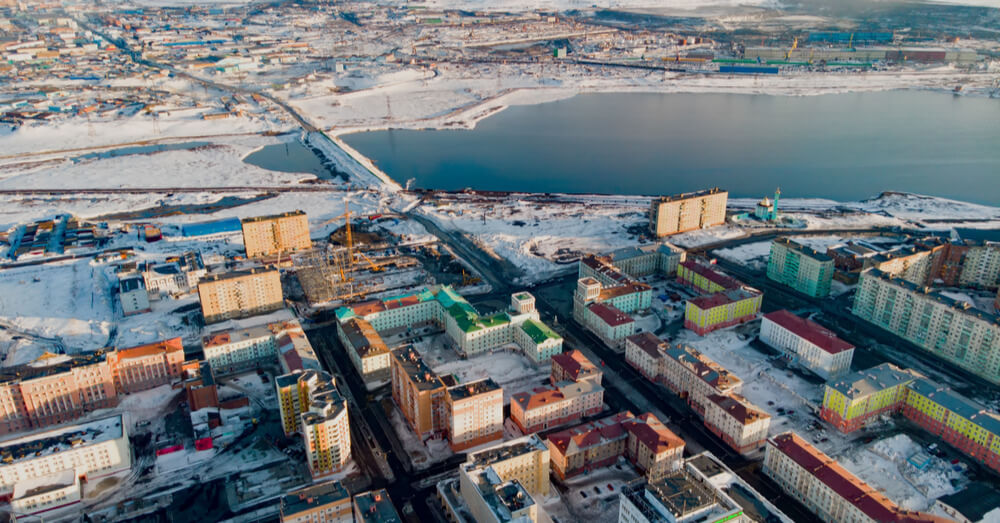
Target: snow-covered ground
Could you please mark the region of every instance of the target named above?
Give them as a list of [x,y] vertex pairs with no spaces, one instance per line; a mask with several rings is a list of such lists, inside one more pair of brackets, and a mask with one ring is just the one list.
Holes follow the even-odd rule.
[[949,462],[931,455],[930,462],[924,470],[920,470],[906,461],[912,456],[922,450],[921,446],[905,434],[898,434],[891,437],[879,440],[865,446],[858,446],[838,457],[838,461],[847,469],[905,509],[924,511],[929,509],[935,499],[957,492],[967,480],[962,472],[955,471]]

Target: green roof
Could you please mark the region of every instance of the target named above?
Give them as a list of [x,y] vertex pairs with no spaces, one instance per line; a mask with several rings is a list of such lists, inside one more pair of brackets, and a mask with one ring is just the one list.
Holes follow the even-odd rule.
[[510,316],[503,312],[499,312],[491,316],[479,318],[479,323],[486,327],[492,327],[505,324],[510,322]]
[[348,307],[340,307],[335,310],[335,314],[338,320],[342,322],[348,319],[355,317],[355,314],[352,308]]
[[522,330],[529,335],[536,344],[541,343],[549,339],[560,339],[561,337],[543,323],[528,319],[521,326]]

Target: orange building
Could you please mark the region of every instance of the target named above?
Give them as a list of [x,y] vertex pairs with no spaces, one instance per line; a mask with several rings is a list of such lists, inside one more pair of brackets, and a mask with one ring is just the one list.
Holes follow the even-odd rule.
[[115,384],[119,391],[129,393],[150,389],[171,382],[180,377],[182,365],[184,361],[184,351],[180,336],[172,339],[115,351],[109,354]]

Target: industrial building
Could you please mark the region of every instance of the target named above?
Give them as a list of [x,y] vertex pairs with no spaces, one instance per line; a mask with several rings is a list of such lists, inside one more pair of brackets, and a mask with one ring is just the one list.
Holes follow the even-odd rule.
[[835,378],[849,371],[853,356],[854,346],[837,337],[833,332],[808,319],[799,317],[786,310],[779,310],[764,315],[761,323],[760,340],[764,343],[783,352],[789,360],[828,380]]
[[655,199],[651,202],[650,215],[650,230],[656,238],[684,232],[725,224],[728,192],[717,188],[707,190],[690,193],[684,193]]
[[120,274],[118,289],[118,295],[124,317],[143,313],[147,313],[151,311],[149,297],[142,276],[134,274]]
[[858,317],[905,339],[931,354],[995,384],[1000,384],[1000,316],[974,309],[971,305],[887,274],[877,269],[871,269],[862,273],[851,311]]
[[241,220],[241,224],[246,254],[248,258],[285,254],[310,248],[311,244],[307,214],[301,210],[274,215],[248,218]]
[[826,254],[783,237],[772,240],[767,269],[767,278],[788,286],[802,293],[815,298],[829,296],[834,269],[833,259]]
[[784,491],[814,513],[820,520],[833,523],[904,521],[915,523],[945,523],[950,519],[923,513],[904,510],[873,488],[856,477],[831,458],[817,449],[793,432],[786,432],[768,439],[762,471]]
[[219,275],[208,276],[197,285],[203,315],[206,323],[213,323],[227,319],[242,318],[275,311],[284,306],[280,275],[277,270],[261,270],[252,269],[248,271],[240,271]]

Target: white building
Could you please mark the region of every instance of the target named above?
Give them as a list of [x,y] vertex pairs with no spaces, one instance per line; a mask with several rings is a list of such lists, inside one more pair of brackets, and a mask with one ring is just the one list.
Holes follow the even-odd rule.
[[814,322],[797,316],[786,310],[780,310],[763,315],[760,332],[760,340],[767,345],[784,352],[801,365],[827,380],[835,378],[850,371],[854,348],[851,344],[837,337],[834,333]]
[[144,285],[143,280],[140,276],[133,274],[131,275],[122,275],[119,281],[119,297],[124,315],[129,316],[151,311],[149,297]]

